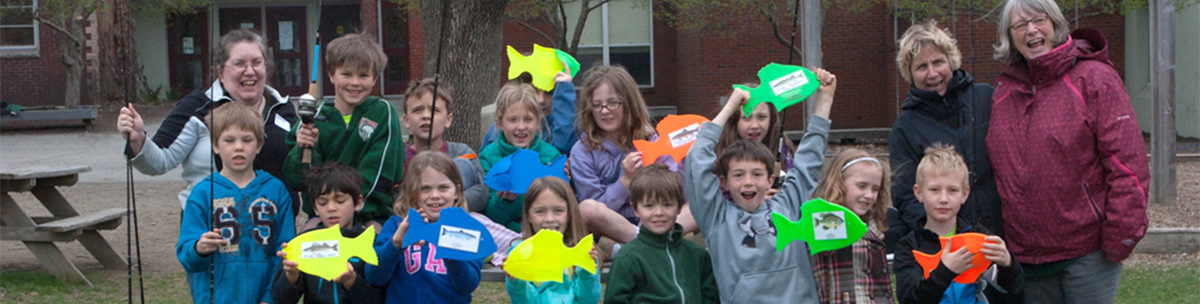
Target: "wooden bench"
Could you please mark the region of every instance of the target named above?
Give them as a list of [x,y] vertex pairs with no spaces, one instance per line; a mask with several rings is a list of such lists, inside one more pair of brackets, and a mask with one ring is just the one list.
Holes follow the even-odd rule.
[[[111,230],[119,227],[127,208],[113,208],[82,214],[76,211],[56,187],[74,185],[78,180],[78,174],[92,170],[86,166],[77,167],[4,169],[0,174],[0,221],[0,240],[22,241],[51,273],[64,280],[82,282],[89,286],[93,286],[73,263],[67,259],[55,243],[78,240],[107,270],[126,270],[128,266],[107,241],[99,234],[98,230]],[[53,216],[49,217],[29,217],[12,197],[9,192],[31,192]]]

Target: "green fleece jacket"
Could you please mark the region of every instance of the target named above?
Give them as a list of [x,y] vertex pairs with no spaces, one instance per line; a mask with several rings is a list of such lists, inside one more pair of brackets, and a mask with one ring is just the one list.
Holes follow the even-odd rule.
[[[495,189],[489,189],[487,207],[483,213],[495,222],[505,226],[512,231],[521,231],[521,223],[524,199],[524,195],[519,195],[511,201],[500,198]],[[520,149],[508,143],[502,132],[497,140],[482,149],[478,156],[485,174],[500,160],[514,153]],[[540,136],[536,136],[528,149],[538,153],[540,162],[548,165],[561,155],[558,149],[542,140]]]
[[655,234],[643,226],[636,239],[624,245],[614,258],[604,298],[604,303],[718,303],[720,298],[709,253],[701,246],[683,239],[682,234],[682,226],[676,224],[673,230],[665,234]]
[[[364,223],[371,220],[383,223],[392,215],[393,195],[393,186],[399,184],[404,164],[404,146],[401,135],[399,117],[390,102],[378,97],[371,96],[355,108],[348,123],[343,118],[341,113],[329,102],[324,103],[319,110],[314,123],[319,132],[317,145],[313,147],[311,165],[301,164],[302,147],[296,144],[296,135],[300,122],[293,126],[286,140],[290,149],[283,167],[285,183],[304,194],[305,189],[303,177],[307,170],[326,161],[338,161],[355,168],[363,178],[362,192],[365,202],[363,208],[356,216],[356,220]],[[303,195],[302,211],[310,215],[314,215],[311,198]]]

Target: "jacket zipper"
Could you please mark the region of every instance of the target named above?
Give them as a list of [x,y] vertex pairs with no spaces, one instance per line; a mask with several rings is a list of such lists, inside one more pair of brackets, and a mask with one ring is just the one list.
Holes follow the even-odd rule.
[[679,292],[681,299],[681,303],[686,304],[686,297],[681,287],[678,282],[678,279],[676,271],[676,264],[672,256],[670,249],[670,245],[672,242],[672,235],[669,231],[668,236],[668,241],[665,245],[667,256],[670,262],[671,266],[672,276],[673,282],[675,286]]
[[1090,192],[1085,182],[1080,184],[1082,185],[1084,192],[1084,196],[1092,208],[1093,213],[1096,215],[1098,221],[1100,221],[1101,225],[1106,221],[1105,217],[1090,195]]

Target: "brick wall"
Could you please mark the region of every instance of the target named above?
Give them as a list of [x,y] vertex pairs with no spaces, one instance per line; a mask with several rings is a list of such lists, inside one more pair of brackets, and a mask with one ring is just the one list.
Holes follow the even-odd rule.
[[[65,94],[66,69],[61,60],[62,51],[61,46],[67,38],[51,27],[41,24],[39,28],[40,42],[40,57],[0,58],[0,84],[0,100],[18,104],[28,107],[33,106],[61,106],[65,104],[64,98]],[[85,98],[83,104],[89,104]]]

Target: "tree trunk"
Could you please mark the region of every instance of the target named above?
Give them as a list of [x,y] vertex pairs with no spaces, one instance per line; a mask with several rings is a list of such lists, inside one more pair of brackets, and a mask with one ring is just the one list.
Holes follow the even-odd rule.
[[[79,19],[72,18],[66,22],[69,26],[70,36],[67,43],[63,44],[63,62],[66,68],[65,98],[65,106],[70,109],[77,108],[80,106],[82,79],[86,62],[83,53],[83,44],[86,38],[84,34],[84,28],[87,17]],[[77,14],[83,10],[77,8],[76,10]]]
[[[501,76],[501,65],[504,52],[502,22],[508,0],[422,0],[420,9],[425,46],[424,74],[428,77],[440,72],[440,83],[454,88],[454,101],[451,105],[451,111],[457,119],[454,125],[445,132],[446,140],[464,143],[477,149],[482,137],[480,130],[480,110],[484,105],[492,103],[499,89]],[[443,15],[443,6],[450,9]],[[440,55],[441,59],[440,70],[437,63]],[[437,44],[444,43],[444,49]],[[443,16],[447,19],[443,25]]]

